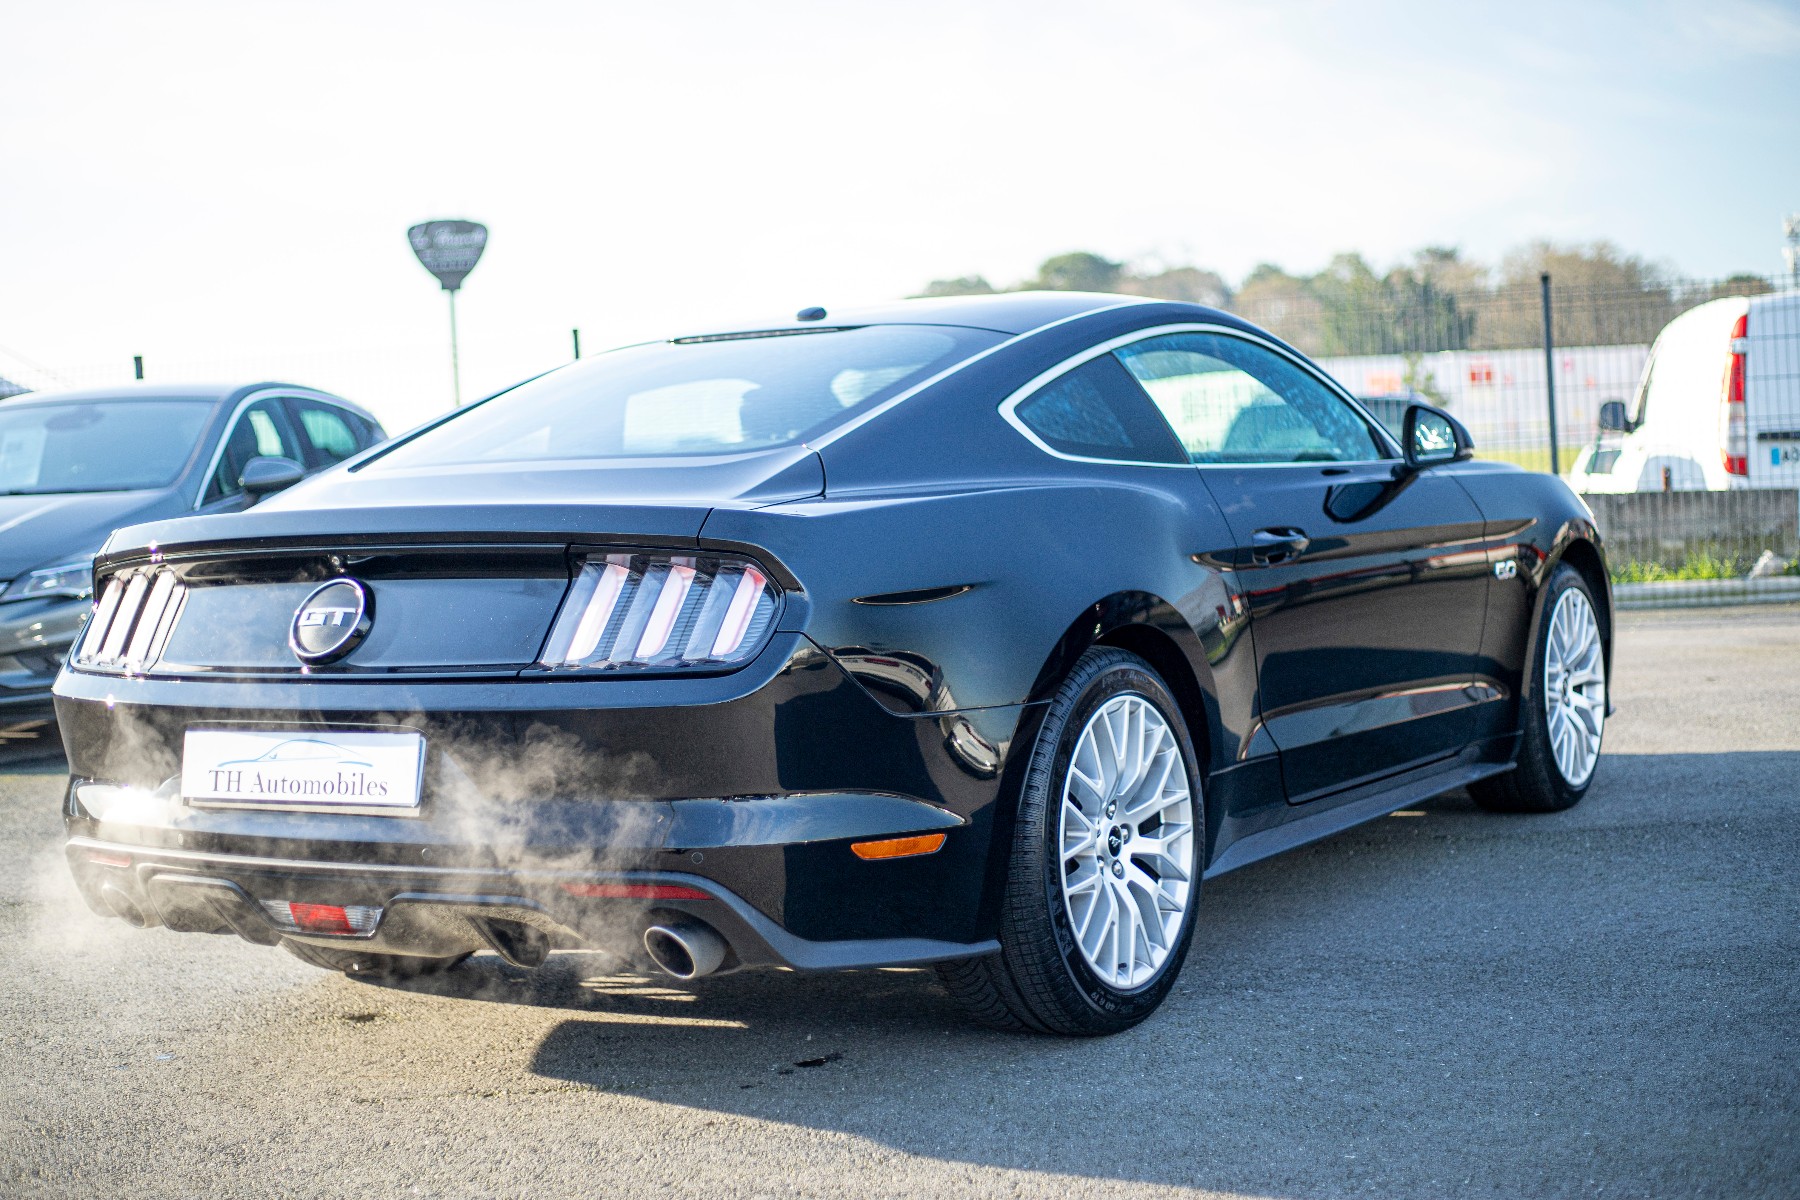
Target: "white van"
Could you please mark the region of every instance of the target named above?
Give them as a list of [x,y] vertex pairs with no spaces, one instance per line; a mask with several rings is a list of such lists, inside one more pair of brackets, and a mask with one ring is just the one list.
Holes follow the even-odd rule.
[[1657,337],[1632,404],[1612,400],[1601,406],[1597,440],[1582,449],[1566,478],[1575,491],[1588,493],[1800,487],[1800,291],[1749,297],[1727,297],[1701,304],[1671,321]]

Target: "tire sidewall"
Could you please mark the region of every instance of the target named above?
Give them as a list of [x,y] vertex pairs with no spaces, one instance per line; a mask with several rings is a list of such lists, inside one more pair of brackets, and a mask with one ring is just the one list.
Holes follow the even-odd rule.
[[[1041,900],[1048,929],[1068,985],[1086,1006],[1110,1021],[1133,1025],[1157,1007],[1176,981],[1193,934],[1200,889],[1200,860],[1205,828],[1203,799],[1194,750],[1183,720],[1169,692],[1146,662],[1120,650],[1093,664],[1093,670],[1074,692],[1070,702],[1054,707],[1041,732],[1037,752],[1051,755],[1048,773],[1035,770],[1028,777],[1041,793],[1028,798],[1043,811],[1034,849],[1041,868]],[[1193,802],[1193,862],[1189,864],[1191,890],[1182,926],[1161,969],[1151,979],[1131,990],[1120,990],[1101,980],[1087,963],[1076,943],[1062,889],[1062,865],[1060,851],[1060,811],[1063,787],[1076,742],[1087,723],[1104,704],[1122,695],[1135,695],[1153,704],[1176,738]]]

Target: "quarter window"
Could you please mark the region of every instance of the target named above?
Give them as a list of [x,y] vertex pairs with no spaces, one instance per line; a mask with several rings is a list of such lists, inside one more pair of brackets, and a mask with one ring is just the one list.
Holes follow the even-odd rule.
[[1016,405],[1013,415],[1048,446],[1062,453],[1088,458],[1157,463],[1184,463],[1182,450],[1144,392],[1115,359],[1104,354],[1058,377]]
[[1117,357],[1149,394],[1175,431],[1193,463],[1283,463],[1375,460],[1384,456],[1366,422],[1354,409],[1313,376],[1288,359],[1239,338],[1212,333],[1181,333],[1143,340],[1117,350]]

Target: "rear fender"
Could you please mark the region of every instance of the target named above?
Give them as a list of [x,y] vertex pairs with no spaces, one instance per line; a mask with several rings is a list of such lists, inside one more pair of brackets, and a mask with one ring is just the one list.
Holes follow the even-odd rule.
[[[1244,623],[1225,622],[1201,636],[1170,602],[1147,592],[1118,592],[1092,604],[1073,620],[1043,663],[1014,736],[997,803],[981,929],[993,928],[1005,887],[1017,809],[1049,702],[1082,655],[1093,646],[1114,646],[1139,655],[1152,665],[1174,696],[1194,747],[1203,780],[1229,761],[1235,737],[1225,730],[1215,664],[1223,663]],[[1205,805],[1205,841],[1199,861],[1209,862],[1223,812],[1223,805]],[[1248,670],[1254,668],[1247,655],[1241,657]]]
[[[1211,750],[1223,740],[1214,733],[1220,722],[1218,693],[1212,665],[1227,648],[1222,626],[1210,629],[1205,640],[1168,601],[1146,592],[1121,592],[1094,603],[1070,624],[1042,666],[1028,698],[1033,702],[1047,702],[1084,652],[1096,645],[1112,645],[1140,655],[1155,667],[1179,704],[1204,774],[1225,764],[1214,760]],[[1218,643],[1209,651],[1206,639]]]

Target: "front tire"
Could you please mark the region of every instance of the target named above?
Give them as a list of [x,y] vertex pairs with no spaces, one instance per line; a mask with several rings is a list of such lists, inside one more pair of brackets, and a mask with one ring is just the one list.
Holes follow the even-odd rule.
[[939,978],[977,1021],[995,1028],[1084,1036],[1116,1033],[1140,1023],[1161,1004],[1176,980],[1192,936],[1198,898],[1203,806],[1195,753],[1174,699],[1148,662],[1123,650],[1098,646],[1083,655],[1052,701],[1034,745],[1019,806],[1003,903],[998,954],[941,965]]
[[1534,686],[1521,702],[1521,745],[1515,770],[1474,784],[1470,793],[1482,807],[1499,812],[1548,812],[1566,810],[1582,800],[1596,773],[1607,709],[1606,661],[1596,607],[1588,585],[1579,572],[1566,563],[1557,565],[1546,588],[1530,678]]

